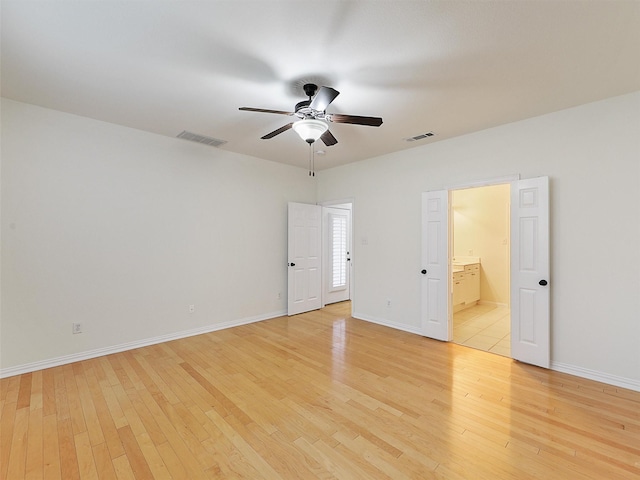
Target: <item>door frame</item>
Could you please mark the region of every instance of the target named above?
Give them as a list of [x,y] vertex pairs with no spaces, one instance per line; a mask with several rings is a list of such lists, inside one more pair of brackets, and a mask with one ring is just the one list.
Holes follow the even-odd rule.
[[[518,177],[510,180],[510,255],[509,259],[510,279],[510,304],[511,358],[549,369],[551,348],[550,321],[550,295],[547,278],[550,272],[550,241],[549,176],[544,176],[522,179]],[[439,328],[423,329],[425,335],[436,339],[450,341],[453,327],[451,267],[452,213],[449,207],[453,191],[463,188],[452,188],[422,192],[423,206],[422,210],[423,232],[422,238],[423,258],[422,275],[423,280],[430,269],[424,262],[440,267],[433,278],[440,281],[444,275],[443,266],[446,260],[449,277],[446,283],[446,296],[442,287],[430,289],[428,283],[422,282],[422,322],[433,321]],[[494,184],[507,184],[507,177],[468,184],[469,188]],[[446,208],[439,208],[426,202],[430,199],[439,200]],[[431,312],[438,307],[438,315],[431,321]],[[443,237],[443,232],[448,235],[447,241]],[[425,225],[434,225],[425,229]],[[512,335],[515,331],[517,339]]]
[[[355,201],[354,197],[348,197],[346,198],[322,201],[316,204],[322,207],[333,207],[338,205],[349,204],[351,205],[351,211],[349,228],[350,246],[349,244],[350,259],[349,266],[350,270],[349,275],[349,286],[351,305],[351,315],[353,312],[353,306],[355,302],[355,288],[353,262],[355,257],[354,246],[355,244],[353,230],[355,205]],[[322,280],[323,284],[321,304],[324,308],[325,304],[324,286],[325,282],[325,270],[323,267],[322,272]],[[322,235],[324,243],[326,233],[323,228]]]
[[[335,206],[322,206],[322,230],[323,268],[322,272],[323,292],[323,305],[351,300],[351,283],[350,279],[351,275],[351,232],[351,204],[339,204]],[[346,221],[345,224],[344,265],[346,277],[345,282],[338,290],[335,290],[332,284],[334,271],[333,270],[333,254],[334,248],[333,225],[332,220],[335,216],[341,217]]]
[[[448,226],[448,246],[449,256],[448,261],[450,267],[452,258],[453,244],[453,226],[451,206],[452,192],[456,190],[461,190],[491,186],[509,184],[515,181],[521,180],[520,174],[515,174],[504,176],[452,185],[444,188],[448,193],[449,199]],[[452,285],[450,281],[448,284],[448,341],[452,341],[453,337],[453,318],[452,295]],[[511,314],[510,316],[510,332],[512,328]],[[509,272],[510,270],[511,261],[509,258]],[[451,271],[449,271],[449,278],[451,278]],[[513,280],[510,277],[510,285]],[[508,210],[511,212],[511,205]],[[509,304],[512,304],[510,299]]]

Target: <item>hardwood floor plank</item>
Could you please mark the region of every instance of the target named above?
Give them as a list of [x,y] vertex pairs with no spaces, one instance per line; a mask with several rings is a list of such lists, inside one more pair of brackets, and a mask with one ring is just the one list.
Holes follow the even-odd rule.
[[1,384],[3,388],[2,395],[4,401],[0,415],[0,478],[7,478],[7,471],[9,467],[9,461],[13,439],[15,426],[15,420],[18,392],[19,391],[20,377],[16,376],[11,378],[3,379]]
[[[166,409],[169,403],[160,392],[153,396],[147,393],[146,398],[147,405],[154,416],[166,439],[172,450],[178,458],[187,472],[190,479],[206,478],[203,473],[203,468],[208,467],[200,464],[199,460],[190,448],[193,447],[198,451],[202,448],[194,438],[188,438],[190,433],[183,432],[184,427],[172,423],[171,418],[167,416],[161,405]],[[169,450],[164,449],[165,452]]]
[[312,478],[313,474],[307,467],[303,457],[298,454],[295,449],[291,449],[277,441],[278,437],[272,436],[255,423],[245,424],[239,421],[233,416],[228,416],[225,420],[247,443],[262,458],[278,473],[278,478]]
[[[152,395],[161,394],[172,404],[177,403],[179,400],[170,387],[156,371],[156,366],[161,371],[167,364],[170,360],[164,355],[158,358],[150,356],[138,355],[140,356],[135,356],[137,364],[145,373],[141,379],[143,383],[145,382],[146,388]],[[159,360],[159,358],[163,358],[164,360]]]
[[29,407],[32,411],[35,410],[42,410],[44,405],[44,395],[43,391],[44,387],[43,382],[43,371],[37,371],[32,373],[32,378],[31,397]]
[[393,480],[409,480],[411,477],[392,465],[398,457],[391,455],[386,451],[361,436],[354,438],[339,431],[333,435],[339,441],[339,445],[333,448],[339,452],[344,452],[343,456],[350,458],[355,457],[360,468],[368,468],[374,473],[375,478],[389,478]]
[[[264,458],[258,454],[248,442],[233,427],[214,410],[210,410],[205,414],[214,421],[216,425],[242,455],[255,469],[260,474],[256,478],[269,480],[282,478]],[[237,419],[233,418],[232,422],[237,422]],[[228,419],[234,417],[229,414]]]
[[161,444],[165,442],[166,438],[155,417],[149,409],[148,405],[139,394],[134,395],[136,396],[130,395],[131,402],[146,432],[150,437],[154,444]]
[[83,375],[83,370],[80,362],[63,366],[63,370],[65,378],[65,385],[67,392],[67,400],[69,407],[69,413],[74,434],[85,432],[87,430],[79,394],[75,377]]
[[[305,478],[332,479],[337,478],[330,472],[323,468],[323,466],[313,458],[296,447],[295,450],[296,462],[298,462],[305,467],[306,470],[310,472],[310,475]],[[283,445],[289,445],[294,448],[295,442],[291,442],[279,432],[275,432],[271,437],[278,440]]]
[[[125,424],[117,428],[119,433],[121,428],[129,427],[133,432],[135,436],[147,432],[141,420],[132,404],[128,394],[124,390],[120,384],[112,387],[113,391],[126,420]],[[135,390],[131,391],[135,393]]]
[[140,479],[153,479],[154,477],[144,455],[130,426],[127,425],[117,430],[125,450],[127,459],[135,478]]
[[135,478],[135,474],[129,461],[129,458],[125,455],[123,455],[114,459],[113,460],[113,464],[115,473],[118,480],[140,480]]
[[43,463],[42,467],[44,480],[62,480],[59,445],[58,438],[58,420],[56,414],[54,413],[43,417],[43,430],[42,434],[43,442]]
[[72,423],[70,417],[57,421],[58,433],[58,441],[60,460],[61,477],[65,480],[80,480],[80,474],[75,444]]
[[[106,382],[101,386],[99,382],[99,374],[98,369],[100,361],[94,363],[95,370],[88,371],[86,375],[86,380],[94,407],[96,416],[105,442],[105,445],[109,452],[111,458],[117,458],[125,453],[117,431],[116,423],[107,403],[105,393],[112,394],[111,385]],[[98,451],[102,452],[102,446]]]
[[43,432],[43,412],[42,408],[32,409],[38,404],[38,400],[31,402],[29,416],[29,423],[27,435],[27,452],[25,472],[25,480],[35,480],[43,478],[43,447],[44,443]]
[[18,410],[22,408],[29,407],[31,400],[32,374],[33,373],[28,373],[20,376],[20,384],[17,401],[17,405],[16,407]]
[[198,382],[215,400],[212,406],[221,416],[225,417],[229,415],[234,415],[245,423],[251,422],[250,418],[246,416],[242,410],[218,388],[203,375],[192,367],[187,363],[182,363],[181,366],[188,374],[198,381]]
[[156,448],[171,478],[177,479],[184,478],[190,478],[188,471],[180,460],[177,455],[168,442],[164,442],[164,443],[156,445]]
[[[208,434],[200,423],[185,405],[192,405],[197,408],[200,404],[198,393],[194,391],[192,385],[186,380],[191,378],[184,375],[183,369],[177,365],[172,369],[165,369],[162,375],[171,386],[179,401],[172,404],[167,402],[167,411],[170,411],[175,416],[175,420],[186,427],[200,443],[208,438]],[[204,406],[205,410],[210,407],[206,403]]]
[[135,389],[135,386],[132,380],[128,375],[126,369],[122,366],[126,361],[126,357],[123,355],[110,355],[107,357],[110,364],[112,370],[117,380],[115,383],[111,383],[113,388],[120,387],[124,391]]
[[76,384],[80,403],[82,410],[83,416],[91,445],[97,445],[103,443],[105,440],[99,417],[94,403],[92,394],[86,378],[86,367],[81,375],[76,375]]
[[89,435],[87,431],[74,435],[74,440],[78,462],[79,478],[84,479],[96,480],[99,478],[96,467],[93,452]]
[[24,478],[25,473],[27,446],[27,437],[29,421],[29,410],[28,406],[24,406],[16,410],[14,420],[14,425],[12,431],[12,441],[9,448],[10,452],[8,462],[8,468],[6,476],[7,479],[19,479]]
[[92,446],[92,450],[98,476],[100,480],[116,480],[117,478],[113,462],[106,442],[101,444]]
[[1,378],[0,381],[0,402],[6,402],[8,396],[12,395],[16,395],[17,399],[18,390],[16,390],[16,384],[19,385],[21,380],[21,376],[17,374],[17,376]]
[[282,317],[0,380],[0,479],[81,479],[291,479],[464,479],[627,480],[640,478],[640,393],[516,362],[503,357],[349,318],[349,302],[291,317]]
[[319,440],[313,444],[309,444],[305,439],[299,438],[294,443],[297,447],[334,476],[341,479],[352,478],[384,478],[387,476],[382,476],[378,477],[370,475],[370,471],[368,472],[362,469],[358,462],[354,462],[351,458],[343,455],[339,451]]
[[[242,457],[236,449],[225,439],[221,443],[222,436],[210,438],[201,443],[210,458],[211,467],[204,470],[214,478],[220,478],[226,475],[231,475],[231,471],[236,472],[236,467],[235,460]],[[240,464],[246,467],[246,461]]]

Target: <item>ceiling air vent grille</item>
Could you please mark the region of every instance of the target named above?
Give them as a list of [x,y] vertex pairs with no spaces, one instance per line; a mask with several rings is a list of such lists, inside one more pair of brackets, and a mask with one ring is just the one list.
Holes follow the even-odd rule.
[[211,146],[218,147],[228,142],[223,140],[222,140],[186,131],[183,131],[176,137],[191,141],[204,144]]
[[404,139],[408,142],[411,142],[424,139],[436,135],[432,132],[427,132],[422,134],[421,134],[411,137]]

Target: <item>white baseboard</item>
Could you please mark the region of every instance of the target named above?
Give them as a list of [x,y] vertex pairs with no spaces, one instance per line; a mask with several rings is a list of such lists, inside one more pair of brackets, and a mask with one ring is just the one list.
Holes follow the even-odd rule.
[[551,369],[555,371],[561,372],[611,385],[623,388],[640,392],[640,380],[636,380],[609,374],[577,366],[551,361]]
[[229,328],[261,321],[286,315],[286,310],[255,316],[206,326],[174,333],[108,347],[96,349],[64,356],[1,369],[0,370],[0,378],[4,378],[85,360],[111,354],[165,342],[221,330]]
[[479,300],[478,303],[480,305],[489,305],[499,307],[507,307],[510,306],[506,303],[492,302],[494,301]]
[[419,335],[422,335],[422,333],[418,327],[413,327],[383,319],[371,316],[364,314],[360,314],[356,312],[352,312],[352,317],[358,319],[366,321],[399,330]]

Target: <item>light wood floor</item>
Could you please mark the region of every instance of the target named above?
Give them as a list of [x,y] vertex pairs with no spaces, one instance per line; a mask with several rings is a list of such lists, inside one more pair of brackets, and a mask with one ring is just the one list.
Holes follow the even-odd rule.
[[640,393],[525,365],[502,357],[348,318],[349,303],[289,318],[284,317],[1,380],[0,478],[9,480],[38,478],[199,479],[226,478],[269,479],[533,479],[640,479]]

